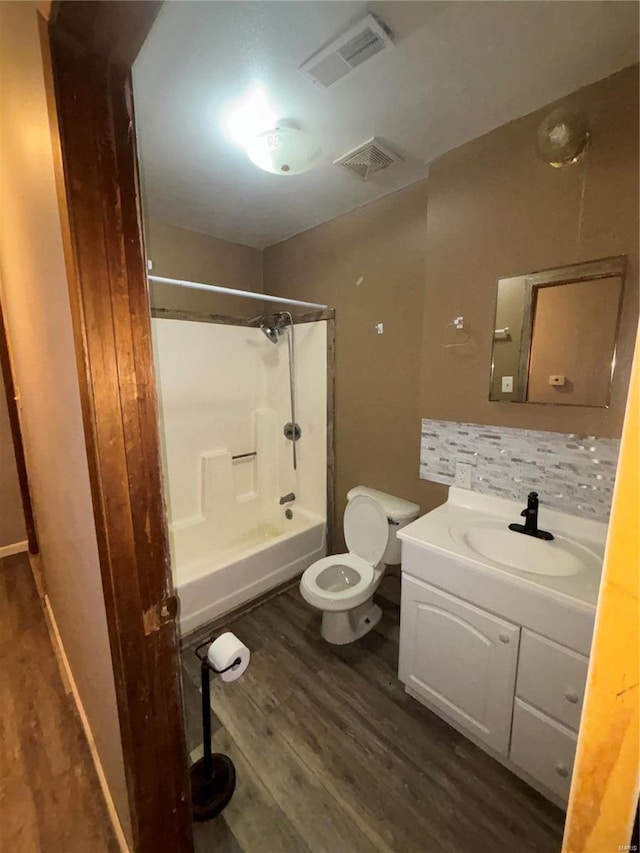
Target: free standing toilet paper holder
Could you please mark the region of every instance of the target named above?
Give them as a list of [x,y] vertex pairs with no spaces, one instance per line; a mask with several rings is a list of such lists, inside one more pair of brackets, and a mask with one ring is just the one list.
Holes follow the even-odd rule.
[[208,649],[215,638],[210,638],[195,648],[195,653],[201,662],[202,723],[203,731],[203,757],[193,764],[190,771],[193,818],[198,821],[206,821],[218,815],[226,806],[234,793],[236,780],[236,772],[233,762],[227,755],[212,752],[211,728],[210,673],[223,674],[240,664],[240,658],[236,658],[229,666],[221,670],[215,669],[208,660]]

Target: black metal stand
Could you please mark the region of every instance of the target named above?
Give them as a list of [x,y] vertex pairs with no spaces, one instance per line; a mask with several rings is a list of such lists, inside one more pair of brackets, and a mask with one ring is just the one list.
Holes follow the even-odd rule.
[[[206,656],[198,655],[199,646],[196,652],[201,661],[202,710],[204,758],[193,764],[190,771],[193,815],[195,821],[206,821],[218,815],[229,802],[235,790],[236,776],[235,768],[230,758],[224,754],[212,753],[211,734],[210,671],[211,667]],[[237,665],[238,659],[227,670]]]

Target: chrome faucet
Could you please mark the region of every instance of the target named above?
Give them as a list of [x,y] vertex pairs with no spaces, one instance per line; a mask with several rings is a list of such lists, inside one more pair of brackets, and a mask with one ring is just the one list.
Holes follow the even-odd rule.
[[513,523],[508,525],[510,530],[537,538],[549,541],[553,540],[554,536],[549,532],[538,529],[538,512],[539,506],[538,493],[531,491],[528,496],[527,507],[521,512],[521,516],[525,518],[525,524]]
[[291,502],[295,500],[295,494],[292,492],[280,497],[279,501],[280,505],[283,505],[287,503]]

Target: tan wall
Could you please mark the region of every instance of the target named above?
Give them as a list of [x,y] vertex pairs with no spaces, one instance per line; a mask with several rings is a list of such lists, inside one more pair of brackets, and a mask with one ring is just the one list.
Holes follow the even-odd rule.
[[[181,228],[150,218],[145,222],[145,238],[148,258],[153,262],[152,274],[159,276],[258,292],[263,292],[262,254],[259,250]],[[152,304],[156,307],[172,308],[242,316],[254,316],[262,312],[262,302],[250,300],[246,298],[214,294],[167,285],[154,283],[151,290]]]
[[[421,417],[604,436],[620,436],[638,311],[638,70],[635,66],[563,99],[588,111],[593,141],[587,157],[572,167],[556,170],[537,161],[534,151],[535,128],[554,105],[516,121],[447,154],[431,165],[428,180],[264,250],[265,292],[328,303],[337,310],[337,382],[336,387],[337,519],[339,527],[348,487],[361,482],[418,501],[426,511],[446,499],[446,487],[418,480],[419,428]],[[629,266],[610,409],[488,402],[497,279],[617,254],[627,254]],[[472,330],[468,347],[443,349],[446,324],[460,314]],[[373,325],[385,321],[385,336],[376,337]]]
[[25,541],[26,537],[26,532],[15,463],[15,459],[9,422],[3,383],[0,375],[0,548]]
[[[336,408],[337,531],[340,537],[347,491],[354,485],[365,484],[420,503],[425,488],[418,478],[420,421],[418,387],[424,281],[424,250],[428,184],[422,182],[269,248],[264,253],[265,292],[327,304],[336,309]],[[375,325],[384,322],[384,335],[376,335]]]
[[9,340],[20,397],[25,450],[48,595],[118,814],[126,833],[130,836],[130,823],[113,674],[92,507],[66,277],[35,2],[0,3],[0,81],[2,96],[0,123],[0,205],[3,219],[0,240],[3,298]]
[[[534,152],[535,128],[554,105],[513,122],[442,157],[431,166],[430,172],[420,409],[424,417],[615,437],[621,432],[638,311],[638,71],[637,65],[582,90],[559,103],[577,105],[589,114],[593,143],[585,159],[572,166],[556,170],[538,161]],[[617,254],[627,254],[629,264],[611,405],[610,409],[489,402],[488,390],[497,279]],[[473,331],[471,345],[453,350],[440,347],[445,323],[461,313]],[[582,222],[579,214],[585,177]]]

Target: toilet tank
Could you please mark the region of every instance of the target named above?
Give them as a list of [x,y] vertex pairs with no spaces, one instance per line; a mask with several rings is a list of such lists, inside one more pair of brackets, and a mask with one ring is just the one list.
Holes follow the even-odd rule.
[[382,507],[387,516],[389,527],[389,536],[386,549],[380,562],[386,565],[392,565],[399,564],[401,560],[401,542],[397,537],[397,531],[417,518],[420,512],[420,508],[418,504],[406,500],[376,489],[363,486],[356,486],[349,491],[347,495],[348,502],[358,495],[365,495],[377,501]]

